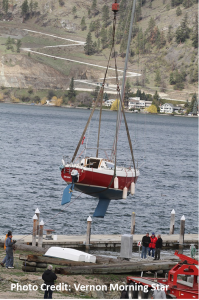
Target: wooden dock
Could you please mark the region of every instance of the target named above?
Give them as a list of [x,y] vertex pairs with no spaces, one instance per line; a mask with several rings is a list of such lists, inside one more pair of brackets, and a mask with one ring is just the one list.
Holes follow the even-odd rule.
[[[46,240],[44,234],[43,244],[43,248],[48,248],[51,246],[68,247],[78,249],[85,249],[86,241],[86,235],[73,236],[67,235],[57,235],[57,240]],[[90,249],[113,249],[120,248],[121,244],[121,235],[91,235],[90,244]],[[161,235],[163,242],[163,249],[178,249],[179,243],[179,234],[165,235]],[[192,243],[198,248],[198,234],[184,234],[184,247],[189,247]],[[27,236],[23,235],[13,235],[13,239],[17,240],[17,243],[27,244],[32,245],[32,235]],[[133,248],[135,249],[139,248],[137,246],[138,241],[142,241],[143,234],[133,234]],[[4,243],[5,236],[0,236],[0,241]]]

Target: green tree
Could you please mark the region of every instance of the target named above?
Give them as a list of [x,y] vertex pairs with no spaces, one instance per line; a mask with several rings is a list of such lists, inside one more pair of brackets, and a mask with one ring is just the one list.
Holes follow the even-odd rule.
[[96,100],[100,90],[100,86],[97,85],[93,92],[92,91],[92,95],[94,99],[94,102]]
[[182,41],[182,43],[186,41],[186,39],[188,39],[190,34],[190,30],[187,24],[188,24],[188,14],[186,13],[182,21],[180,26],[177,28],[176,33],[176,41],[177,43],[181,43]]
[[21,10],[23,18],[23,21],[25,19],[26,15],[29,11],[29,9],[28,0],[24,0],[23,4],[22,2]]
[[75,19],[77,16],[77,10],[76,6],[73,6],[72,12],[74,16]]
[[197,102],[197,95],[196,94],[197,93],[193,94],[191,101],[191,103],[189,107],[189,111],[193,112],[193,110],[195,102]]
[[176,15],[179,16],[182,14],[182,11],[179,5],[176,10]]
[[72,77],[69,88],[68,95],[69,100],[73,102],[75,101],[76,93],[74,86],[74,78]]
[[156,71],[155,78],[156,87],[157,85],[159,87],[161,84],[161,80],[160,71],[158,68]]
[[198,48],[198,15],[196,12],[195,16],[194,27],[193,25],[192,35],[191,40],[192,38],[192,44],[194,48]]
[[198,82],[198,68],[197,65],[193,73],[193,82]]
[[14,39],[13,39],[9,37],[8,38],[6,41],[5,46],[6,44],[6,49],[9,50],[10,50],[14,51],[13,44],[15,44],[15,43]]
[[2,7],[6,14],[7,14],[8,10],[9,4],[8,0],[3,0],[2,5]]
[[173,38],[173,34],[172,29],[173,28],[172,25],[169,25],[169,27],[167,35],[167,39],[169,43],[171,42]]
[[93,53],[93,44],[91,32],[89,32],[87,36],[86,41],[84,48],[84,51],[86,55],[92,55]]
[[129,99],[131,91],[131,86],[129,81],[128,78],[126,83],[125,90],[125,94],[124,99],[127,100]]
[[183,0],[183,5],[186,9],[192,6],[193,5],[193,1],[191,0]]
[[36,0],[33,4],[33,10],[36,11],[38,7],[38,2]]
[[100,21],[98,18],[95,23],[95,37],[98,38],[100,33],[101,23],[100,25]]
[[170,77],[169,81],[170,85],[174,85],[176,82],[175,81],[173,72],[170,73]]
[[104,26],[106,26],[107,27],[110,23],[109,8],[107,5],[104,5],[102,9],[102,20],[104,24]]
[[34,3],[33,5],[33,0],[31,0],[29,4],[29,8],[31,16],[32,18],[33,13],[33,9]]
[[92,12],[92,13],[95,17],[99,12],[97,8],[97,0],[93,0],[91,8]]
[[21,40],[17,40],[17,41],[16,45],[17,49],[18,54],[20,52],[20,48],[22,44]]
[[101,32],[100,31],[101,41],[102,47],[104,50],[107,46],[108,39],[107,38],[107,30],[103,25]]
[[81,29],[82,31],[86,30],[87,26],[86,27],[85,17],[83,16],[81,20],[81,25],[80,23]]

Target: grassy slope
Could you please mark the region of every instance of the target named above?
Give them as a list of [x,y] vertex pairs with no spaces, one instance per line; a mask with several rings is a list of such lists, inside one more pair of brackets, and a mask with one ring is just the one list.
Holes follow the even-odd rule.
[[[91,7],[92,1],[76,1],[72,2],[66,1],[64,7],[59,7],[58,1],[52,1],[54,6],[50,14],[49,9],[43,10],[44,3],[50,2],[46,0],[42,0],[40,10],[47,14],[42,15],[35,24],[36,18],[31,19],[22,24],[15,20],[12,22],[4,22],[4,26],[17,26],[19,28],[26,28],[77,40],[85,41],[87,35],[90,22],[102,17],[102,13],[89,19],[87,12],[88,7]],[[190,66],[194,66],[197,62],[197,51],[191,45],[191,40],[181,45],[176,45],[174,38],[171,44],[167,43],[164,48],[160,50],[155,47],[152,49],[150,54],[140,55],[136,54],[133,58],[130,59],[129,70],[135,71],[143,74],[145,68],[145,74],[148,80],[145,90],[153,92],[158,89],[155,85],[154,79],[155,77],[155,71],[159,68],[160,72],[166,83],[168,92],[175,94],[179,92],[173,91],[173,87],[168,85],[169,77],[174,62],[178,69],[184,67],[189,71]],[[47,48],[41,49],[42,47],[47,46],[68,44],[68,42],[63,40],[30,33],[22,39],[22,47],[31,47],[38,51],[48,54],[91,63],[95,63],[106,66],[109,52],[109,49],[104,49],[100,55],[86,56],[82,46],[73,47]],[[176,8],[170,8],[170,0],[166,0],[164,6],[160,0],[153,0],[151,9],[147,2],[142,9],[142,20],[136,24],[144,30],[148,27],[148,22],[152,16],[156,21],[156,24],[160,30],[163,29],[166,35],[169,24],[173,26],[174,32],[180,23],[186,12],[188,11],[190,28],[194,19],[194,15],[197,8],[197,4],[186,10],[181,5],[182,15],[178,17],[176,15]],[[60,71],[65,75],[70,77],[72,68],[77,68],[81,65],[62,61],[58,59],[57,60],[33,54],[31,57]],[[186,84],[185,89],[181,94],[196,91],[197,85]],[[61,20],[68,24],[72,24],[76,30],[71,32],[61,26]],[[86,19],[87,29],[81,32],[80,23],[83,15]],[[0,56],[10,52],[10,50],[5,52],[5,47],[1,45],[6,42],[1,37]],[[123,68],[124,60],[118,56],[118,67]],[[74,4],[77,8],[77,18],[74,18],[72,11]],[[131,84],[136,85],[137,79],[130,79]],[[100,12],[104,3],[99,2],[98,7]],[[112,1],[108,0],[107,5],[111,6]],[[119,51],[119,45],[117,45],[115,50]],[[110,9],[110,15],[112,19],[112,13]],[[48,23],[46,27],[41,25]],[[92,34],[93,40],[95,40],[93,32]]]

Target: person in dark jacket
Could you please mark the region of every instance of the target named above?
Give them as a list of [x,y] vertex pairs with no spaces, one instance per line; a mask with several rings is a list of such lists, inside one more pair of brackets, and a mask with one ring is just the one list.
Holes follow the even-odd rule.
[[146,259],[146,255],[148,251],[149,244],[151,241],[149,236],[149,232],[148,234],[147,232],[145,236],[143,236],[142,241],[142,248],[141,259],[144,259],[142,258]]
[[8,236],[5,242],[6,252],[6,268],[11,269],[13,269],[14,268],[13,263],[13,254],[14,246],[13,246],[16,242],[17,241],[12,241],[12,233],[10,230],[8,233]]
[[160,234],[159,233],[158,238],[156,242],[155,256],[155,260],[159,260],[160,258],[160,251],[162,247],[162,239]]
[[53,291],[51,290],[51,286],[54,286],[54,282],[57,278],[56,274],[53,272],[52,271],[52,267],[53,269],[52,265],[49,265],[47,270],[43,273],[42,278],[44,281],[46,285],[45,289],[44,298],[45,299],[52,299],[52,295]]

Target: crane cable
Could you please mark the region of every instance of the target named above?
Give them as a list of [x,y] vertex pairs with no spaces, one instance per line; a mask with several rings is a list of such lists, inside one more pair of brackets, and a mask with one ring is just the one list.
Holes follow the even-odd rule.
[[[82,134],[73,156],[71,162],[73,162],[76,156],[80,146],[83,138],[86,132],[91,119],[99,101],[100,99],[101,101],[101,106],[102,108],[103,95],[104,91],[104,87],[106,79],[110,61],[112,53],[114,46],[115,40],[114,36],[115,37],[116,19],[116,15],[117,11],[114,11],[113,28],[113,38],[110,52],[106,69],[103,81],[102,86],[100,90],[94,106],[92,110],[89,118]],[[99,145],[99,138],[100,130],[98,130],[98,138],[97,145]],[[101,115],[100,113],[99,128],[101,125]],[[97,150],[97,156],[98,154],[98,148]],[[116,0],[115,1],[115,3],[117,3]],[[100,109],[102,109],[101,107]]]

